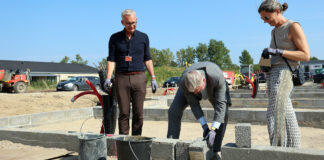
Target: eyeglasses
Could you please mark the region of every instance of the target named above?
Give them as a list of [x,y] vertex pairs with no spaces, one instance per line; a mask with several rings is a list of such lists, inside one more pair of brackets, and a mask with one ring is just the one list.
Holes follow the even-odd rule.
[[137,22],[125,22],[125,25],[128,26],[133,26],[137,24]]
[[266,16],[260,18],[263,20],[267,20],[266,21],[270,20],[270,18]]

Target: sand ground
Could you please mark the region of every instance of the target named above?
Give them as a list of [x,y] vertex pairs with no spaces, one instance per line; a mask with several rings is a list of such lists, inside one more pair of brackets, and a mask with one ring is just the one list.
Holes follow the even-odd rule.
[[[35,113],[69,109],[87,107],[96,105],[97,99],[95,96],[91,95],[80,97],[76,102],[72,103],[70,100],[72,97],[81,92],[40,92],[36,93],[12,94],[0,93],[0,117]],[[0,160],[27,159],[70,159],[62,157],[56,158],[54,157],[65,155],[71,152],[63,149],[47,148],[23,145],[6,141],[0,141]],[[301,137],[302,148],[311,149],[324,150],[324,129],[304,127],[300,127],[302,139]],[[143,128],[143,136],[165,138],[167,131],[167,121],[145,121]],[[32,128],[29,130],[42,130],[51,131],[55,130],[64,131],[79,131],[82,123],[85,120],[75,121],[56,124],[45,125]],[[202,136],[202,130],[199,123],[193,123],[183,122],[182,125],[180,139],[185,140],[192,140]],[[269,145],[267,129],[265,125],[252,125],[252,144]],[[99,131],[101,120],[93,119],[89,119],[85,124],[81,132],[89,132],[98,133]],[[235,142],[235,124],[229,124],[226,133],[223,144]],[[161,95],[164,90],[159,90],[157,95]],[[153,96],[148,91],[148,96]],[[118,133],[118,129],[117,127],[116,133]],[[76,155],[78,153],[70,153]],[[110,159],[114,159],[113,157],[109,157]]]

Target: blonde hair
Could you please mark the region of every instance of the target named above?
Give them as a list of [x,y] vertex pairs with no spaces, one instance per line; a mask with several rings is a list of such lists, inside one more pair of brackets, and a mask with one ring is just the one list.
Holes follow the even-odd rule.
[[204,76],[200,71],[196,70],[193,70],[188,72],[183,75],[185,84],[186,87],[189,92],[194,92],[194,91],[197,87],[202,86],[204,82],[203,81]]

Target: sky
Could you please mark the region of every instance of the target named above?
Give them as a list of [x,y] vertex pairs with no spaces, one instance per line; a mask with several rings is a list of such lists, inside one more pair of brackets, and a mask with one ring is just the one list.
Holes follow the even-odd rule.
[[[88,65],[93,66],[108,56],[108,42],[111,35],[124,29],[121,23],[121,12],[125,9],[134,9],[138,17],[137,29],[148,34],[150,41],[150,46],[161,50],[169,48],[174,54],[181,49],[190,46],[195,48],[200,43],[208,43],[211,38],[219,41],[223,41],[228,50],[233,63],[239,64],[239,57],[243,50],[247,50],[254,59],[254,63],[258,63],[262,50],[269,46],[272,28],[261,19],[257,11],[262,0],[231,1],[219,0],[204,0],[200,1],[188,0],[142,0],[138,1],[130,0],[98,0],[94,1],[76,0],[0,0],[0,60],[36,61],[41,62],[60,62],[65,55],[75,60],[75,54],[80,54],[83,59],[88,61]],[[286,18],[299,22],[304,30],[310,49],[311,56],[324,60],[323,47],[324,43],[324,0],[286,0],[278,2],[288,2],[288,10],[283,14]]]

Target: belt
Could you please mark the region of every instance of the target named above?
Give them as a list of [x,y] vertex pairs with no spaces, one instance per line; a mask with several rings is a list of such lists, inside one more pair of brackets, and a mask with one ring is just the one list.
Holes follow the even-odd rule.
[[144,73],[145,72],[119,72],[116,74],[127,75],[132,75]]

